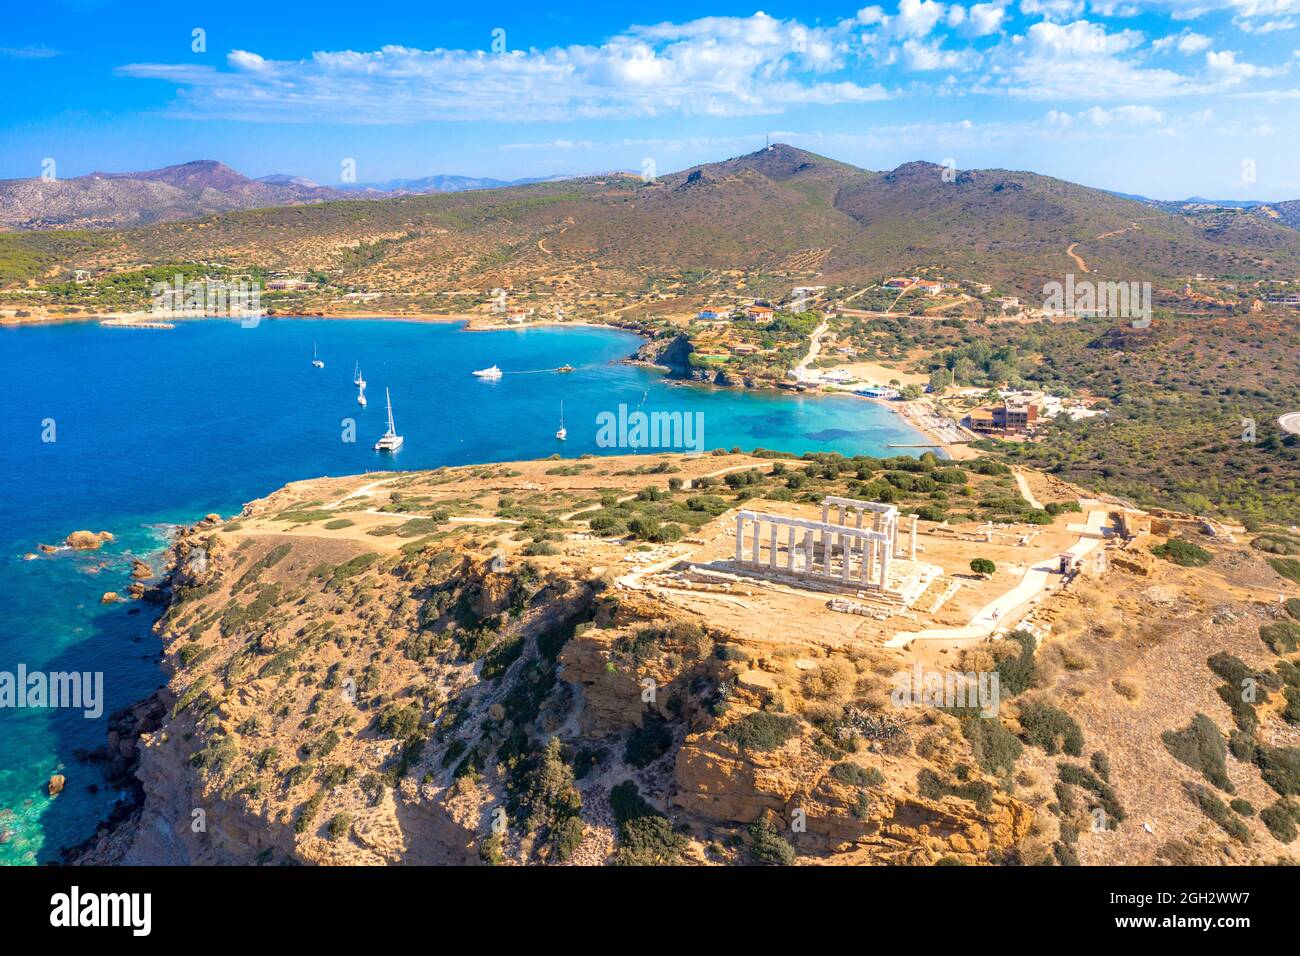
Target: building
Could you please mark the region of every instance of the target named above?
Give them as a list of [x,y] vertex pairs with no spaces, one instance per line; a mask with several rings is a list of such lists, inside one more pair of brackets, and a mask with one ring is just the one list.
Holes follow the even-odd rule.
[[1020,308],[1020,301],[1018,297],[1010,296],[998,297],[997,301],[1003,311],[1007,311]]
[[982,406],[974,409],[968,414],[965,424],[973,431],[989,433],[997,432],[1024,433],[1029,431],[1038,423],[1041,406],[1040,400],[1024,396],[1013,396],[1003,400],[1001,404]]
[[747,314],[749,318],[755,321],[769,321],[773,319],[775,315],[775,311],[770,306],[759,304],[753,304],[747,310]]
[[725,310],[712,308],[706,308],[697,313],[697,318],[701,320],[712,321],[726,320],[730,318],[730,312]]
[[904,289],[909,288],[918,281],[917,277],[891,277],[885,281],[884,285],[889,288]]

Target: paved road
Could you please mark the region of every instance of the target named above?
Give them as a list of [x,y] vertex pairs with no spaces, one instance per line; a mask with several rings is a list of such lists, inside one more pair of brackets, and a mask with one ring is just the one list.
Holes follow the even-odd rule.
[[1278,420],[1279,426],[1285,431],[1294,434],[1300,434],[1300,412],[1294,412],[1281,416]]
[[[898,632],[885,643],[885,647],[905,647],[913,641],[924,640],[972,640],[985,638],[1001,627],[1008,627],[1016,618],[1016,612],[1023,608],[1054,581],[1060,581],[1058,557],[1051,557],[1026,570],[1018,584],[979,610],[967,625],[962,627],[930,629],[914,632]],[[1082,537],[1066,551],[1077,558],[1083,558],[1103,543],[1100,538]],[[1089,525],[1099,528],[1106,519],[1106,511],[1089,512]]]

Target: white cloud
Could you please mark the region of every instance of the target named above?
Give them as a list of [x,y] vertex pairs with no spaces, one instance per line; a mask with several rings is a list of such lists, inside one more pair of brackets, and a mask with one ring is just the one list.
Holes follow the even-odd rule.
[[938,43],[928,43],[909,39],[903,43],[903,52],[906,65],[913,70],[923,71],[960,68],[969,64],[972,58],[972,52],[968,50],[954,51],[941,49]]
[[1063,20],[1082,15],[1084,8],[1084,0],[1020,0],[1019,6],[1021,13],[1027,16],[1042,16],[1047,19],[1056,20]]
[[[758,14],[748,17],[710,17],[679,24],[665,23],[630,28],[600,44],[509,51],[498,55],[479,50],[419,49],[390,45],[375,51],[320,51],[303,60],[271,61],[254,52],[235,50],[226,57],[230,70],[186,64],[132,64],[119,69],[124,75],[166,80],[182,87],[174,111],[185,116],[219,116],[287,122],[397,123],[465,119],[510,121],[642,117],[665,114],[742,115],[777,113],[793,105],[864,102],[888,97],[882,84],[829,76],[852,62],[850,21],[824,28]],[[932,0],[904,0],[907,30],[918,30],[944,7]]]
[[1005,5],[994,3],[978,3],[969,8],[967,22],[962,32],[969,36],[984,36],[997,32],[1000,28],[1004,20],[1006,12]]
[[929,35],[945,14],[945,5],[934,0],[899,0],[897,15],[885,21],[891,33],[898,36],[919,38]]
[[1211,73],[1223,78],[1226,82],[1235,83],[1251,78],[1275,76],[1285,70],[1281,68],[1266,68],[1243,62],[1237,62],[1235,51],[1215,51],[1211,50],[1206,53],[1206,64]]
[[1126,125],[1150,125],[1164,123],[1164,117],[1161,112],[1149,106],[1141,105],[1127,105],[1108,109],[1095,107],[1082,111],[1079,117],[1095,126]]
[[1180,33],[1167,35],[1156,40],[1152,44],[1152,48],[1159,53],[1173,50],[1186,55],[1197,53],[1207,49],[1211,46],[1211,38],[1185,29]]

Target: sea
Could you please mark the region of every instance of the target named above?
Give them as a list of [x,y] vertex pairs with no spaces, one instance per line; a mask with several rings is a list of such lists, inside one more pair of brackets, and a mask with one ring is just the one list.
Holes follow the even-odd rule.
[[[610,447],[609,422],[641,412],[699,414],[702,447],[880,455],[919,454],[920,448],[889,448],[926,440],[885,406],[853,397],[719,389],[671,382],[659,371],[624,363],[642,340],[621,330],[577,326],[470,332],[462,324],[366,319],[275,318],[252,324],[221,320],[186,321],[169,330],[107,328],[91,322],[0,329],[0,360],[8,409],[0,423],[0,674],[68,672],[102,675],[102,713],[88,716],[85,709],[0,706],[0,864],[36,864],[59,859],[59,850],[87,838],[123,795],[106,786],[99,766],[77,755],[105,744],[109,714],[150,694],[162,681],[159,640],[151,631],[158,609],[138,602],[101,604],[105,591],[126,592],[135,557],[159,567],[171,530],[213,512],[227,516],[294,479],[585,454],[631,453],[631,448]],[[108,531],[115,537],[97,551],[62,550],[30,560],[41,543],[58,544],[74,530]],[[405,445],[393,456],[372,451],[386,427],[385,393]],[[498,380],[477,379],[470,372],[495,364],[504,372]],[[55,773],[66,777],[64,792],[50,798],[46,784]],[[367,407],[357,404],[356,366],[367,383]],[[562,411],[567,441],[556,441]],[[313,349],[326,366],[312,366]]]

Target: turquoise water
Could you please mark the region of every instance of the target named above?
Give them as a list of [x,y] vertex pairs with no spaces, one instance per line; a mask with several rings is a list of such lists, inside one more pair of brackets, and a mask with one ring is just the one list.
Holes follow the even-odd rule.
[[[625,404],[630,410],[703,412],[704,446],[894,455],[886,446],[923,440],[888,410],[862,399],[728,391],[671,385],[656,372],[619,363],[640,344],[636,336],[613,330],[580,328],[468,332],[456,325],[382,321],[265,320],[254,329],[223,321],[183,322],[173,331],[105,329],[93,324],[0,330],[8,412],[0,422],[0,671],[103,671],[106,702],[98,720],[67,709],[0,709],[0,839],[0,863],[43,861],[89,834],[119,796],[104,787],[100,768],[77,759],[74,752],[104,744],[108,714],[149,694],[161,681],[152,610],[137,603],[101,606],[103,592],[127,590],[131,556],[156,556],[172,524],[192,522],[210,511],[228,515],[289,481],[318,476],[599,452],[596,416]],[[109,530],[117,539],[97,552],[65,552],[28,562],[22,555],[79,529]],[[391,388],[402,451],[386,458],[371,449],[384,430],[384,387]],[[369,384],[367,409],[356,405],[352,374],[357,359]],[[55,771],[67,775],[66,791],[51,801],[43,789]],[[496,363],[508,374],[496,382],[476,380],[469,372]],[[568,441],[555,441],[562,399]],[[345,443],[343,419],[355,419],[356,441]],[[327,367],[311,367],[313,340]],[[568,363],[574,373],[538,372]],[[52,418],[56,441],[41,441]]]

